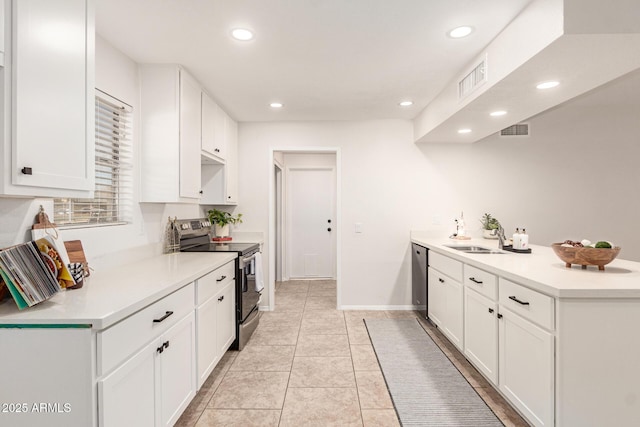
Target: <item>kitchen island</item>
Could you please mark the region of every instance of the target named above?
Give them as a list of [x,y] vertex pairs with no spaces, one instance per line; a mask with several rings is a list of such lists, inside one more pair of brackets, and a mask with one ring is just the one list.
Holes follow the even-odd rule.
[[583,269],[578,266],[567,268],[549,247],[531,245],[532,254],[504,253],[465,253],[453,247],[473,245],[497,249],[497,241],[481,239],[459,240],[431,236],[423,232],[411,232],[411,242],[429,248],[428,277],[428,317],[465,356],[530,423],[537,426],[569,426],[636,425],[640,415],[640,368],[637,363],[640,345],[635,338],[640,320],[640,263],[617,259],[600,271],[595,266]]
[[[2,383],[0,390],[0,425],[25,426],[68,426],[173,425],[197,391],[196,375],[207,375],[235,337],[235,253],[175,253],[145,257],[134,262],[118,264],[92,273],[80,289],[63,291],[47,301],[20,311],[11,298],[0,303],[0,360]],[[200,312],[196,302],[207,309]],[[198,323],[200,317],[208,322]]]

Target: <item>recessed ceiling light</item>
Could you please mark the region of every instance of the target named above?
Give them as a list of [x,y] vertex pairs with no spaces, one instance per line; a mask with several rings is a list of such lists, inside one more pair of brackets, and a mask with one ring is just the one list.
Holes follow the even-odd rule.
[[473,27],[467,26],[460,26],[448,32],[449,37],[454,38],[462,38],[467,36],[473,32]]
[[502,116],[507,114],[507,112],[503,110],[498,110],[500,111],[495,111],[490,113],[490,116],[495,117],[497,117]]
[[413,101],[406,100],[408,101],[403,101],[399,103],[399,106],[404,107],[412,106],[413,105]]
[[272,102],[274,103],[270,103],[270,107],[275,108],[282,108],[283,106],[283,104],[278,102]]
[[556,87],[560,84],[559,83],[558,81],[549,81],[540,83],[535,87],[538,89],[547,89]]
[[458,132],[460,134],[466,134],[471,133],[471,129],[465,128],[461,129],[459,129]]
[[253,39],[255,34],[251,31],[247,29],[241,28],[237,28],[232,30],[231,34],[234,39],[241,41],[249,41]]

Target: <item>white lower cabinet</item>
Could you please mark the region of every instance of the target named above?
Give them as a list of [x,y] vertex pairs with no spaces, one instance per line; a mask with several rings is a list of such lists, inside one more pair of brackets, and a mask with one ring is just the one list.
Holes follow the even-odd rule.
[[499,389],[525,416],[532,423],[536,426],[554,426],[554,336],[548,332],[507,309],[501,307],[499,323],[499,347],[500,371]]
[[131,425],[140,426],[172,426],[195,395],[196,390],[195,371],[195,321],[193,311],[161,335],[151,342],[124,363],[112,373],[98,382],[98,390],[100,427]]
[[461,283],[443,274],[431,267],[428,268],[429,283],[429,316],[456,347],[463,350],[463,287]]
[[235,338],[235,283],[232,279],[216,294],[197,307],[197,347],[198,389],[200,388],[231,344]]
[[464,342],[464,353],[468,360],[488,378],[494,384],[498,385],[498,330],[497,303],[491,300],[468,287],[465,287]]

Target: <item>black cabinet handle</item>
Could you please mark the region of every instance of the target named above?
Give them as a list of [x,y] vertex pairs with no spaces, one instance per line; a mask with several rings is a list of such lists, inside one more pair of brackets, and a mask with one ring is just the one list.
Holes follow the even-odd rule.
[[21,170],[22,174],[28,175],[32,175],[32,168],[30,167],[23,167]]
[[157,353],[161,354],[164,350],[164,346],[162,345],[159,347],[158,347],[156,351],[157,351]]
[[528,302],[522,301],[516,298],[516,296],[509,296],[509,299],[514,301],[522,305],[530,305],[530,303]]
[[420,255],[420,251],[416,251],[417,254]]
[[165,315],[158,319],[154,319],[153,322],[155,323],[159,323],[163,321],[173,314],[173,311],[166,311]]
[[490,308],[488,310],[489,313],[493,313],[494,311],[494,309]]
[[220,153],[220,149],[216,148],[215,147],[214,152],[218,153],[219,151]]
[[497,315],[498,319],[500,319],[504,316],[502,314],[498,313]]
[[164,342],[162,347],[165,349],[169,347],[169,342],[168,339],[165,343]]
[[219,303],[220,302],[224,299],[224,295],[220,297],[218,299]]
[[328,219],[328,223],[331,223],[331,219]]
[[440,278],[438,279],[440,283],[444,283],[445,282],[444,279]]
[[475,277],[470,277],[469,280],[477,284],[483,284],[483,281],[475,279]]
[[332,229],[330,228],[328,228],[327,231],[331,232]]
[[216,282],[220,282],[224,280],[224,278],[225,280],[227,276],[224,275],[222,276],[218,279],[216,279]]
[[200,190],[199,193],[200,194],[202,195],[203,194],[203,190]]

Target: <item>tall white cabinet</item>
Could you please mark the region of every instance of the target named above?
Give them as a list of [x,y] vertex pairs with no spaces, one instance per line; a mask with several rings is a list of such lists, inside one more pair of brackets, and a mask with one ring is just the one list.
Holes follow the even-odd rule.
[[[0,192],[5,195],[30,196],[89,197],[93,194],[95,179],[94,141],[95,129],[94,123],[95,49],[94,0],[4,0],[1,14],[3,27],[10,30],[3,32],[1,56],[4,64],[0,69],[0,85],[3,170],[0,176]],[[5,34],[10,34],[10,39],[4,38]]]
[[177,65],[140,65],[141,110],[141,202],[177,203],[182,202],[197,202],[200,196],[200,176],[201,90],[198,82],[181,67]]

